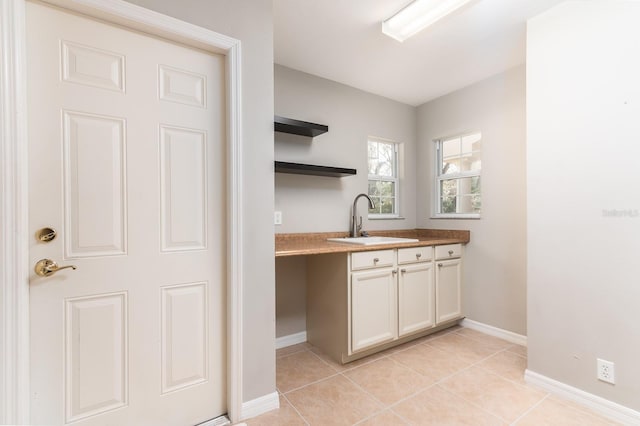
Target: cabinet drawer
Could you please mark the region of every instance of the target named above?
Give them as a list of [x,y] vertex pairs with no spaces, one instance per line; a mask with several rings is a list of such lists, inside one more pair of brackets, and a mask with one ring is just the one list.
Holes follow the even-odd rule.
[[436,259],[444,259],[461,257],[462,251],[462,244],[450,244],[448,245],[441,245],[435,247],[435,255]]
[[382,250],[366,252],[357,252],[351,254],[351,269],[354,270],[382,267],[386,267],[393,266],[394,262],[394,250]]
[[426,246],[424,247],[420,247],[402,248],[398,249],[398,264],[402,264],[420,262],[430,262],[433,258],[433,246]]

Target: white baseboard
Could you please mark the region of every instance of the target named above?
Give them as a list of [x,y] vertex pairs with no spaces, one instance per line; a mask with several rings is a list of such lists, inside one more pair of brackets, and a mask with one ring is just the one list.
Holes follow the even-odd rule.
[[518,345],[527,346],[527,337],[517,333],[490,325],[475,321],[466,318],[459,322],[461,326],[465,327],[499,338]]
[[250,401],[243,402],[241,408],[240,419],[244,420],[258,416],[272,410],[279,408],[279,396],[277,392],[273,392],[273,393],[265,395]]
[[[227,416],[222,416],[215,418],[199,424],[196,426],[227,426],[231,424],[231,423]],[[235,426],[239,426],[241,425],[237,425]]]
[[307,335],[306,331],[293,334],[276,338],[276,349],[278,349],[297,344],[307,342]]
[[586,407],[602,415],[625,425],[640,425],[640,412],[634,410],[603,398],[534,372],[527,369],[525,372],[525,381],[529,384],[537,386],[551,393],[573,401]]

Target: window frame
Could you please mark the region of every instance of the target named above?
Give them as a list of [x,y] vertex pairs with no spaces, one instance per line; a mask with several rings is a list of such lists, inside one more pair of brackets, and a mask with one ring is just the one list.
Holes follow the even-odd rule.
[[367,190],[366,192],[369,196],[369,185],[371,181],[380,182],[392,182],[394,187],[394,213],[372,213],[368,211],[368,219],[376,220],[377,219],[397,219],[401,218],[400,213],[400,158],[401,143],[391,140],[378,137],[369,136],[367,139],[367,173],[369,170],[369,143],[372,142],[393,145],[393,150],[394,154],[393,163],[394,177],[371,174],[368,173],[367,180]]
[[[434,156],[435,160],[434,165],[434,201],[433,205],[434,207],[431,218],[434,219],[480,219],[482,213],[442,213],[441,181],[456,179],[459,181],[460,179],[478,177],[482,182],[482,164],[479,170],[474,170],[450,174],[441,174],[443,162],[442,145],[444,141],[458,138],[461,139],[470,135],[479,134],[482,141],[483,136],[481,131],[469,131],[438,138],[433,140],[434,144]],[[480,184],[480,196],[482,200],[482,184]],[[482,154],[482,149],[479,153]]]

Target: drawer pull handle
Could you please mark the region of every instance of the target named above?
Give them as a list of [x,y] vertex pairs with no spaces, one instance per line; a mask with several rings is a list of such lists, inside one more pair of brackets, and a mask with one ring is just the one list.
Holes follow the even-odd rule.
[[441,263],[440,263],[436,266],[441,267],[444,265]]
[[450,256],[453,255],[454,251],[453,250],[449,250],[448,253]]
[[374,258],[373,261],[374,263],[378,263],[379,262],[379,258]]
[[421,258],[421,253],[416,253],[416,258],[419,259]]

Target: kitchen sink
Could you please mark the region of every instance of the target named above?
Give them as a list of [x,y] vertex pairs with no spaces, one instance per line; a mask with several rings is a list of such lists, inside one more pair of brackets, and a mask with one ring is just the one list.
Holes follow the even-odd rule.
[[407,243],[414,242],[418,242],[418,239],[408,238],[393,237],[375,236],[370,236],[368,237],[356,237],[334,238],[328,238],[327,241],[360,245],[368,245],[391,244]]

